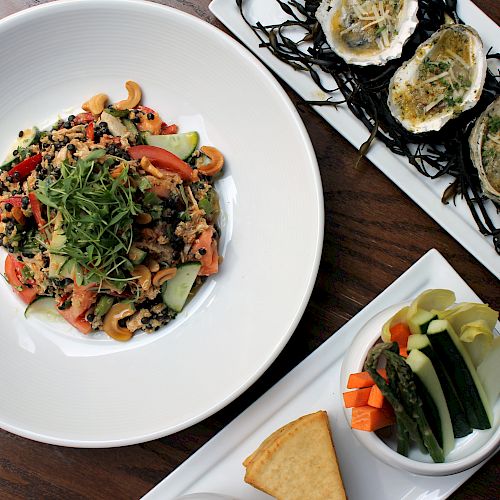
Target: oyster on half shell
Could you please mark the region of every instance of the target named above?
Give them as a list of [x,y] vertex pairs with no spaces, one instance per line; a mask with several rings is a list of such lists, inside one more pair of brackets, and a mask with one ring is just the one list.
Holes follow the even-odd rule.
[[469,137],[470,154],[472,161],[478,172],[484,194],[494,200],[500,203],[500,97],[497,97],[478,118]]
[[480,98],[486,74],[487,66],[482,40],[474,29],[465,25],[453,24],[443,26],[417,48],[415,55],[401,66],[392,77],[389,86],[388,106],[393,116],[410,132],[419,133],[439,130],[451,119],[474,106]]
[[316,11],[315,15],[322,28],[328,43],[333,50],[348,63],[361,66],[374,65],[384,65],[390,60],[401,56],[403,45],[414,31],[418,23],[417,15],[418,7],[418,0],[323,0]]

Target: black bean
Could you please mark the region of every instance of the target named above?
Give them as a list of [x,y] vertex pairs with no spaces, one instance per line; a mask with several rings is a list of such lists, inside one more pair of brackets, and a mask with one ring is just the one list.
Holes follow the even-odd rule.
[[14,190],[10,193],[15,196],[16,195],[18,194],[18,190]]
[[118,324],[121,328],[125,328],[126,327],[126,323],[127,319],[125,318],[118,320]]
[[154,120],[155,116],[153,112],[152,114],[151,112],[147,114],[148,121],[149,120]]
[[11,177],[10,175],[6,177],[6,181],[9,183],[12,183],[13,180],[12,175]]
[[150,318],[146,317],[144,317],[141,319],[141,323],[145,325],[149,323],[150,322]]
[[4,206],[5,210],[8,212],[10,212],[12,210],[13,206],[11,203],[6,203]]
[[17,258],[18,261],[22,261],[23,259],[24,258],[20,255],[18,255]]
[[21,137],[19,138],[23,137],[24,133],[24,131],[19,131],[18,136],[19,137]]
[[72,152],[76,151],[76,146],[73,144],[68,144],[67,149],[68,151]]
[[63,124],[63,128],[68,129],[72,127],[72,125],[70,121],[65,121]]
[[69,115],[67,119],[67,121],[71,122],[75,119],[75,115]]
[[14,251],[14,247],[11,245],[9,245],[6,247],[8,252],[11,253],[15,252]]
[[19,152],[17,149],[13,151],[12,154],[13,156],[17,156],[19,153]]
[[180,251],[184,248],[184,240],[180,237],[176,235],[175,235],[171,238],[170,243],[170,244],[173,250]]
[[14,172],[12,177],[15,182],[18,182],[20,178],[20,174],[17,170],[16,172]]
[[90,312],[87,316],[87,321],[92,322],[95,318],[95,314],[91,313]]

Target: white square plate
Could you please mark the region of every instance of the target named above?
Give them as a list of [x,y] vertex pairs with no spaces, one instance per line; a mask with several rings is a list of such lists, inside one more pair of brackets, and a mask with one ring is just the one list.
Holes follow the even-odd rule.
[[[302,415],[323,409],[328,412],[338,458],[348,498],[352,500],[364,500],[371,498],[418,500],[438,500],[447,497],[473,474],[482,464],[458,474],[438,477],[420,476],[390,467],[376,458],[358,442],[348,425],[343,411],[342,392],[339,382],[339,378],[342,361],[347,350],[357,333],[368,320],[391,305],[412,299],[424,290],[430,288],[447,288],[456,292],[457,301],[479,301],[478,297],[443,257],[440,253],[433,249],[427,253],[382,293],[280,381],[177,469],[145,496],[147,500],[171,500],[180,495],[198,492],[211,492],[229,495],[240,500],[264,500],[269,497],[243,482],[244,468],[241,463],[273,431]],[[363,471],[362,481],[358,471]]]

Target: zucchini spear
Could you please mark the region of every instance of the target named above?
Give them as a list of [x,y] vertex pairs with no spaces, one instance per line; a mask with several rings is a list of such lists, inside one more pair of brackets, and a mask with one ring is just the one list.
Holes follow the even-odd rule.
[[[434,462],[444,462],[444,453],[437,440],[427,420],[422,407],[422,402],[417,393],[412,371],[404,359],[398,354],[399,346],[395,343],[381,343],[374,346],[369,352],[365,364],[365,368],[393,408],[396,416],[398,429],[402,427],[408,432],[408,436],[422,448],[422,441]],[[386,383],[377,371],[378,360],[382,354],[386,359],[386,369],[397,376],[397,386],[399,390],[399,395],[394,392],[390,384]],[[398,448],[405,449],[405,443],[398,443]]]

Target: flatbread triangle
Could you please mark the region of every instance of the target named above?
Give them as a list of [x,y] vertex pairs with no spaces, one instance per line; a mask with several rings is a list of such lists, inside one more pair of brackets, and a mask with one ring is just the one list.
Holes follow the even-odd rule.
[[245,481],[255,487],[279,500],[340,500],[346,497],[334,449],[327,412],[323,411],[303,416],[279,429],[269,436],[243,463],[246,468]]

